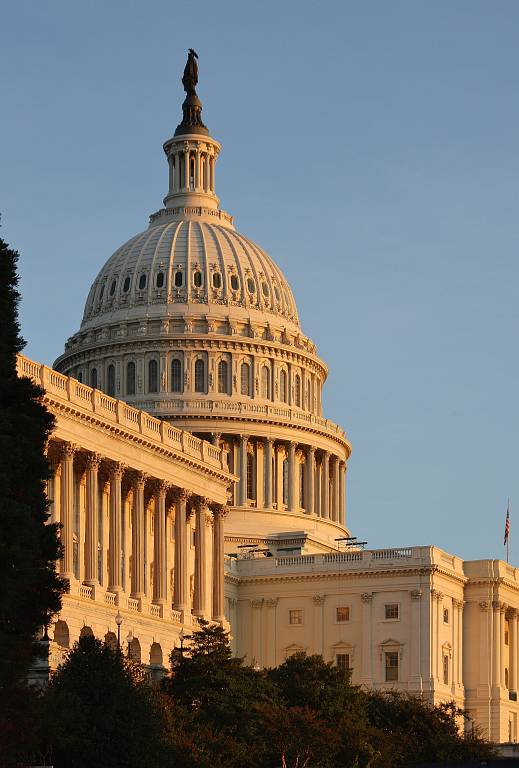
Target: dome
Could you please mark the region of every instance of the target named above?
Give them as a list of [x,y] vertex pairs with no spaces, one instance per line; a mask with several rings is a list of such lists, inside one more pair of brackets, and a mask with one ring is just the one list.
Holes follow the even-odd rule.
[[234,229],[227,215],[218,223],[213,223],[206,214],[178,218],[165,209],[154,216],[148,229],[130,239],[113,254],[100,271],[90,290],[85,307],[81,331],[89,331],[107,323],[158,318],[165,319],[202,315],[233,317],[253,323],[267,320],[271,325],[286,327],[291,333],[300,331],[295,301],[286,279],[279,268],[264,250]]

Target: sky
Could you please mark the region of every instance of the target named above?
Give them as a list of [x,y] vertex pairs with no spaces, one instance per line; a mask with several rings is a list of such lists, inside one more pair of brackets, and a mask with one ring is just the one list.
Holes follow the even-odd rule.
[[204,122],[222,146],[215,180],[223,208],[234,215],[237,229],[264,247],[281,267],[293,288],[303,327],[330,368],[323,413],[345,429],[354,449],[348,467],[347,523],[370,548],[433,544],[465,558],[504,557],[503,536],[507,498],[511,499],[510,560],[519,566],[518,380],[519,102],[517,96],[519,4],[513,0],[405,0],[214,2],[57,1],[4,3],[1,7],[0,86],[0,236],[20,252],[21,322],[28,357],[49,364],[63,351],[64,341],[78,329],[88,289],[98,270],[116,248],[147,225],[149,214],[161,207],[168,182],[162,145],[179,123],[183,93],[180,81],[188,46],[198,51]]

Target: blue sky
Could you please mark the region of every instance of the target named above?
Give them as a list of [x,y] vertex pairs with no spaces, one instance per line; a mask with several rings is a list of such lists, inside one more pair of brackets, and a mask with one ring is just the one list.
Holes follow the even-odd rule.
[[375,547],[433,543],[467,558],[503,556],[502,539],[507,496],[512,498],[511,555],[519,565],[518,390],[519,100],[517,96],[519,5],[511,0],[308,2],[232,2],[187,4],[159,2],[16,2],[2,7],[0,184],[1,236],[21,252],[22,327],[30,357],[50,364],[79,325],[89,283],[116,247],[143,228],[166,192],[167,170],[161,146],[179,122],[182,93],[180,79],[188,46],[198,50],[205,122],[223,147],[217,169],[217,191],[240,231],[260,243],[281,266],[293,287],[303,325],[331,370],[325,393],[325,413],[345,428],[354,446],[348,474],[348,522],[354,532]]

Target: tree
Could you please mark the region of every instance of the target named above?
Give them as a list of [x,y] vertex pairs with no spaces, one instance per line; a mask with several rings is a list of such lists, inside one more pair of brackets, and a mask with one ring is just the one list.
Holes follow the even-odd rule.
[[53,425],[53,419],[41,402],[43,391],[27,378],[19,378],[16,369],[16,355],[24,346],[18,323],[17,254],[0,238],[0,457],[0,599],[0,760],[6,764],[20,730],[21,719],[27,712],[27,692],[23,691],[23,681],[31,664],[35,638],[39,629],[48,623],[52,614],[59,610],[66,583],[56,574],[55,565],[61,554],[57,525],[48,525],[48,506],[45,494],[45,480],[50,476],[45,454],[45,446]]
[[66,662],[58,669],[41,698],[40,709],[41,756],[51,759],[55,768],[85,768],[100,764],[107,768],[131,768],[145,765],[150,768],[171,766],[168,738],[172,725],[160,693],[143,678],[140,668],[125,659],[119,651],[114,651],[106,644],[91,636],[85,636],[75,644]]

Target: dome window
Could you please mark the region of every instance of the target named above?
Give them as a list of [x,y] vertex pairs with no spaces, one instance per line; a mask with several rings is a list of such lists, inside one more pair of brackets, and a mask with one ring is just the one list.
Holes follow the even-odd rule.
[[195,392],[200,393],[205,393],[205,365],[203,360],[198,359],[195,364]]
[[111,284],[109,293],[111,297],[114,295],[116,288],[116,280],[114,279]]
[[164,287],[165,277],[164,272],[158,272],[156,276],[156,287],[158,288],[162,288]]
[[217,289],[221,288],[222,282],[221,278],[221,274],[217,272],[213,273],[212,278],[213,288]]
[[243,395],[250,396],[250,365],[244,361],[241,366],[241,394]]
[[239,283],[238,276],[235,274],[231,274],[230,279],[231,290],[237,291],[239,288]]
[[194,274],[193,279],[194,285],[197,289],[198,288],[202,287],[202,274],[201,272],[197,270]]
[[279,290],[280,289],[276,286],[278,285],[274,285],[274,290],[275,296],[277,301],[280,302],[281,298]]
[[181,360],[177,358],[174,358],[171,363],[171,392],[182,392],[182,371]]
[[270,296],[269,295],[269,287],[267,283],[265,282],[262,283],[262,287],[263,295],[266,297]]
[[153,359],[148,362],[148,393],[158,393],[158,364],[156,360]]
[[134,361],[127,362],[126,373],[126,395],[134,395],[136,391],[136,367]]
[[115,368],[113,364],[109,364],[107,371],[107,394],[111,397],[115,397]]
[[97,388],[98,384],[97,368],[93,368],[91,371],[90,376],[90,386],[93,388]]
[[130,278],[131,277],[127,276],[124,281],[123,288],[123,292],[126,293],[129,291],[130,285]]
[[256,287],[255,283],[253,279],[254,278],[249,277],[247,280],[247,287],[249,292],[251,293],[255,293]]
[[174,283],[175,287],[179,288],[182,287],[183,281],[183,275],[181,271],[177,270],[175,273]]
[[139,278],[139,281],[138,286],[139,290],[144,290],[146,287],[146,274],[141,274]]
[[226,360],[221,360],[218,365],[218,392],[224,394],[228,394],[228,366]]
[[103,286],[102,284],[99,296],[99,302],[101,302],[103,297],[105,285],[103,282]]

